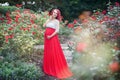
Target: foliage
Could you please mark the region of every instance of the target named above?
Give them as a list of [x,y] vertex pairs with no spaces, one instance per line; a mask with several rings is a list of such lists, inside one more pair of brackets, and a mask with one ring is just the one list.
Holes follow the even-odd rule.
[[[92,10],[90,11],[94,10],[99,9],[103,10],[107,8],[107,5],[106,4],[110,2],[107,0],[83,0],[85,1],[81,0],[56,0],[58,1],[62,3],[62,4],[58,5],[58,7],[62,10],[64,18],[69,20],[73,20],[74,18],[78,18],[78,17],[82,11],[87,10]],[[112,4],[113,3],[118,1],[119,3],[119,0],[110,0]]]
[[[120,27],[119,18],[119,6],[115,4],[116,5],[110,5],[108,8],[108,10],[100,11],[96,10],[98,11],[94,12],[93,16],[90,17],[83,20],[81,24],[75,20],[72,23],[68,24],[68,27],[73,29],[75,33],[73,34],[69,43],[68,44],[71,50],[73,50],[73,63],[72,68],[73,72],[75,75],[74,77],[78,80],[80,79],[85,80],[94,80],[98,79],[103,80],[111,80],[111,79],[115,80],[119,80],[120,62],[119,64],[120,60],[119,52],[120,48],[116,45],[118,45],[120,44],[116,42],[119,37],[120,37],[119,32],[119,25]],[[109,10],[110,6],[112,6],[111,10]],[[106,17],[107,15],[107,19]],[[106,33],[107,32],[109,33]]]
[[41,70],[38,69],[40,68],[37,68],[35,64],[31,63],[27,63],[19,61],[15,61],[17,62],[9,62],[11,63],[6,62],[2,63],[4,62],[0,63],[0,79],[3,80],[21,80],[19,79],[26,80],[34,80],[32,79],[37,80],[38,80],[40,76],[42,76]]
[[[49,16],[48,15],[48,11],[42,12],[40,13],[42,14],[35,13],[32,11],[28,9],[26,9],[16,8],[19,9],[11,12],[7,12],[5,16],[1,15],[1,20],[2,18],[0,27],[1,43],[1,49],[6,50],[8,49],[8,51],[16,53],[22,55],[20,56],[25,55],[31,53],[32,53],[33,49],[32,51],[34,45],[37,44],[43,44],[43,40],[44,30],[46,28],[42,27],[43,23],[47,20]],[[71,32],[71,30],[69,28],[65,27],[64,28],[62,24],[64,24],[62,21],[61,24],[60,33],[58,33],[62,36],[63,34],[64,36],[70,34]]]
[[32,49],[34,44],[38,44],[36,43],[42,44],[43,42],[43,31],[41,26],[45,20],[44,15],[48,15],[46,14],[41,14],[39,15],[29,11],[30,10],[25,10],[19,11],[21,10],[17,10],[11,13],[11,14],[8,12],[7,11],[6,16],[4,20],[0,26],[1,30],[1,32],[0,30],[2,36],[4,36],[4,40],[1,42],[4,42],[0,45],[2,45],[2,48],[7,49],[7,48],[17,53],[25,54],[27,51],[27,53],[31,52]]
[[0,6],[0,13],[3,14],[7,14],[5,13],[9,11],[10,12],[17,10],[18,8],[14,6]]
[[119,36],[120,27],[119,29],[120,23],[120,21],[119,23],[120,17],[119,18],[120,13],[119,15],[120,9],[120,7],[118,2],[116,2],[115,5],[108,4],[110,5],[108,6],[107,10],[100,11],[96,11],[93,16],[95,18],[96,16],[97,21],[98,21],[103,24],[106,25],[107,29],[107,31],[105,31],[109,34],[106,36],[109,36],[109,40],[117,39]]
[[[104,10],[102,11],[98,9],[98,10],[95,10],[94,14],[89,19],[85,19],[82,24],[79,23],[75,20],[73,21],[73,23],[68,24],[68,27],[65,27],[65,26],[63,22],[61,22],[60,34],[60,39],[64,43],[63,41],[65,41],[66,42],[71,37],[71,40],[73,40],[73,42],[68,42],[69,47],[72,47],[69,49],[74,50],[74,64],[73,63],[72,69],[74,74],[76,75],[74,77],[78,79],[82,79],[82,80],[90,80],[98,78],[102,80],[111,80],[111,79],[115,79],[117,73],[117,78],[119,75],[117,71],[118,70],[119,63],[117,66],[116,65],[114,65],[114,62],[117,62],[118,63],[120,60],[118,56],[118,54],[119,52],[116,51],[119,51],[119,46],[118,44],[120,40],[119,40],[120,34],[119,34],[119,26],[120,26],[119,20],[120,20],[120,18],[119,18],[119,3],[115,3],[115,5],[110,5],[107,10]],[[25,58],[31,56],[32,53],[33,53],[33,46],[37,44],[43,44],[43,33],[44,33],[44,28],[42,26],[48,17],[48,11],[43,12],[38,10],[38,8],[35,11],[41,12],[40,14],[36,13],[35,12],[28,9],[17,8],[8,6],[6,8],[2,13],[6,13],[6,16],[0,16],[0,78],[5,79],[9,78],[9,79],[25,79],[25,80],[35,79],[35,80],[38,80],[41,75],[41,70],[40,71],[38,67],[37,68],[35,64],[29,62],[29,59],[25,60]],[[81,11],[81,8],[75,9],[76,7],[80,7],[83,8],[82,5],[85,5],[83,3],[89,2],[92,3],[93,0],[91,2],[87,0],[84,1],[82,3],[80,3],[81,2],[80,0],[69,0],[68,2],[67,0],[64,0],[64,3],[61,6],[58,7],[62,9],[62,11],[64,11],[63,9],[65,9],[65,12],[63,12],[64,16],[65,14],[68,14],[65,16],[66,18],[70,16],[72,17],[74,17],[74,12],[78,12],[79,15],[79,11]],[[29,4],[30,5],[23,5],[17,4],[17,7],[30,8],[31,5],[32,5],[32,8],[34,10],[38,5],[36,6],[36,5]],[[6,12],[8,9],[12,9],[10,10],[11,11],[6,13]],[[76,28],[78,29],[78,33],[76,34]],[[2,11],[4,7],[0,7]],[[75,32],[75,34],[71,35],[71,33]],[[118,41],[117,46],[116,46],[116,41]],[[69,7],[70,9],[64,7]],[[68,18],[68,19],[72,19],[72,18]],[[101,2],[104,2],[104,1],[101,1]],[[95,9],[96,7],[92,9]],[[81,44],[82,44],[82,47],[81,47]],[[115,71],[115,72],[112,72],[112,71]],[[91,7],[89,6],[90,9]],[[50,7],[49,9],[52,8]],[[39,2],[37,4],[39,4]],[[79,2],[80,4],[78,4]],[[67,3],[68,5],[66,5]],[[96,5],[95,3],[94,5]],[[18,9],[17,11],[16,9]],[[101,33],[103,33],[102,35]],[[65,40],[63,40],[64,38]],[[110,67],[109,69],[108,67]],[[99,75],[101,75],[100,77]],[[79,5],[82,4],[82,5]],[[75,5],[75,6],[72,6]],[[114,58],[114,60],[113,59]]]
[[[40,13],[42,14],[35,13],[35,12],[28,9],[15,8],[18,10],[16,10],[7,12],[5,15],[1,15],[0,18],[2,19],[0,22],[0,59],[0,79],[10,79],[17,80],[21,79],[26,80],[38,80],[41,75],[42,77],[42,73],[43,74],[41,70],[37,67],[38,63],[39,60],[43,55],[41,55],[37,54],[37,53],[33,54],[34,46],[35,45],[39,44],[43,44],[43,41],[45,28],[42,26],[49,17],[48,15],[48,11],[42,12]],[[60,35],[61,37],[63,34],[65,38],[67,34],[68,36],[72,30],[67,28],[69,27],[63,27],[62,23],[63,24],[65,23],[61,22]],[[35,55],[39,56],[38,55],[40,56],[39,59],[37,59],[36,59]],[[36,61],[34,61],[35,58]],[[36,64],[33,63],[36,62]],[[41,63],[39,66],[40,67]],[[65,39],[67,39],[66,37]]]
[[[20,1],[13,0],[15,1],[11,0],[7,1],[9,0],[4,0],[0,1],[0,2],[4,8],[4,6],[9,6],[10,5],[11,6],[15,6],[19,8],[22,7],[24,9],[25,8],[26,9],[30,9],[36,12],[40,12],[40,13],[46,10],[51,10],[49,9],[55,8],[55,5],[49,3],[49,2],[42,0],[33,0],[35,1],[31,0],[27,1],[28,0],[18,0]],[[6,4],[7,4],[8,5],[6,5]],[[7,7],[7,8],[8,8],[9,7]]]
[[[20,1],[13,0],[15,1],[11,0],[7,1],[9,0],[3,0],[1,1],[0,2],[2,3],[7,2],[11,5],[17,5],[15,4],[21,5],[22,8],[32,9],[33,11],[40,12],[47,10],[49,10],[53,8],[60,8],[64,17],[64,19],[67,19],[71,21],[72,20],[75,18],[78,18],[78,15],[84,10],[91,10],[91,11],[99,8],[100,9],[102,10],[107,8],[106,3],[109,3],[109,1],[107,0],[96,0],[98,1],[94,0],[83,0],[85,1],[79,0],[49,0],[51,1],[43,0],[33,0],[35,1],[29,0],[30,1],[24,0],[18,0]],[[111,2],[111,3],[116,2],[118,1],[119,3],[119,0],[110,0]],[[23,2],[24,1],[24,4]]]
[[95,32],[99,33],[99,31],[103,33],[102,35],[104,38],[104,40],[109,41],[116,41],[117,39],[117,37],[118,39],[120,35],[119,33],[120,29],[119,25],[120,27],[120,21],[119,23],[120,17],[119,18],[120,13],[119,15],[120,9],[119,11],[120,7],[120,4],[117,2],[115,2],[114,5],[110,4],[109,5],[107,9],[102,11],[103,10],[98,9],[93,11],[94,12],[92,16],[88,19],[84,19],[82,22],[81,20],[82,24],[81,24],[76,20],[73,21],[73,23],[68,24],[68,27],[71,28],[73,28],[76,32],[78,28],[79,32],[80,30],[84,29],[84,28],[89,26],[90,30],[92,30],[92,32],[97,33]]

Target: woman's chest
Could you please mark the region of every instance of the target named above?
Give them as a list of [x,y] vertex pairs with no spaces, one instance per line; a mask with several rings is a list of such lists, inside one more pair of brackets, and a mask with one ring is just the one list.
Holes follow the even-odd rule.
[[55,22],[48,22],[46,25],[46,27],[49,27],[56,28],[56,26],[57,26]]

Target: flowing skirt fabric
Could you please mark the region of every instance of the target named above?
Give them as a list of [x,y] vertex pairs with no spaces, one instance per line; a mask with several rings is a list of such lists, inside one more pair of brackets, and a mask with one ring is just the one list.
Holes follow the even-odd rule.
[[64,55],[59,41],[58,34],[57,34],[51,38],[49,39],[47,39],[47,36],[52,34],[55,30],[55,29],[47,27],[44,34],[44,50],[43,65],[43,69],[46,74],[56,77],[60,79],[67,78],[72,76],[72,73],[69,69]]

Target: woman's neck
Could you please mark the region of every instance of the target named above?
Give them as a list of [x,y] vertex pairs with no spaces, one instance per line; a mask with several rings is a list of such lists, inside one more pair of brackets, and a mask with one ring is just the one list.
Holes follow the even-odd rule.
[[50,19],[51,20],[55,20],[55,18],[51,16]]

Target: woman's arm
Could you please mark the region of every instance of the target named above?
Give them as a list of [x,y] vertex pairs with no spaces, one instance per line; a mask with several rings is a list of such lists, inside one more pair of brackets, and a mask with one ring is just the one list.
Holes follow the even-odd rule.
[[49,21],[49,18],[43,25],[44,28]]
[[48,22],[52,19],[52,16],[50,16],[50,17],[43,25],[44,28]]

